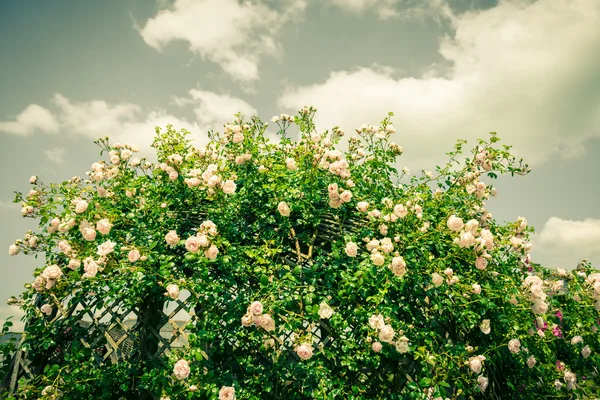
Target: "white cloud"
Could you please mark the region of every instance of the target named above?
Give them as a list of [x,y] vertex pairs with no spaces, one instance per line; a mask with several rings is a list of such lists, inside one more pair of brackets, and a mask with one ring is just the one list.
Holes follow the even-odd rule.
[[61,164],[65,161],[66,151],[65,149],[60,147],[55,147],[57,148],[48,149],[44,150],[44,153],[49,160],[57,164]]
[[181,105],[192,104],[198,123],[206,129],[216,129],[222,127],[226,122],[231,121],[236,113],[241,112],[246,117],[250,117],[257,114],[257,110],[245,101],[241,99],[233,97],[227,94],[219,94],[212,92],[199,89],[193,89],[189,91],[190,97],[182,98],[175,97],[175,103]]
[[[235,113],[241,112],[248,116],[256,115],[256,109],[246,102],[240,99],[227,94],[219,94],[198,89],[191,89],[188,97],[175,97],[174,102],[181,106],[192,106],[195,115],[198,120],[190,121],[159,109],[143,112],[140,106],[130,103],[123,103],[111,104],[101,100],[93,100],[81,102],[73,101],[60,94],[55,94],[53,103],[56,109],[55,113],[48,112],[50,117],[57,122],[56,130],[67,135],[77,135],[86,137],[94,140],[108,136],[112,142],[125,142],[138,144],[142,150],[142,155],[154,154],[149,147],[155,135],[155,126],[165,128],[169,123],[177,130],[184,128],[191,132],[191,138],[201,143],[206,143],[208,139],[206,133],[211,129],[220,129],[224,123],[233,119]],[[44,151],[47,158],[56,163],[61,163],[66,153],[63,148],[58,147]],[[31,134],[42,129],[32,129]]]
[[280,49],[275,34],[293,18],[297,18],[306,5],[306,0],[287,0],[278,3],[282,11],[270,8],[263,2],[254,2],[246,1],[242,3],[237,0],[176,0],[172,7],[161,11],[147,21],[144,27],[140,29],[140,33],[148,45],[159,50],[169,42],[180,40],[189,43],[189,50],[202,57],[220,65],[222,69],[236,79],[242,81],[253,81],[259,78],[258,66],[260,58],[264,55],[274,55]]
[[444,0],[328,0],[331,4],[350,12],[360,14],[371,12],[375,13],[380,19],[384,20],[394,18],[401,18],[406,19],[411,18],[422,18],[428,16],[437,16],[446,14],[449,9]]
[[532,239],[534,246],[532,252],[532,257],[533,261],[552,267],[575,268],[582,259],[588,259],[596,267],[600,266],[600,219],[586,219],[582,221],[563,220],[557,217],[551,217],[545,224],[541,232],[535,235]]
[[497,131],[504,142],[515,146],[515,151],[534,164],[555,155],[573,156],[581,153],[581,144],[590,138],[600,136],[600,87],[593,83],[600,81],[600,57],[595,56],[600,45],[600,2],[581,0],[540,0],[536,2],[515,1],[502,1],[495,8],[471,12],[451,17],[455,33],[441,41],[439,51],[453,65],[444,76],[432,68],[419,77],[396,77],[391,69],[374,66],[333,72],[325,82],[302,87],[289,87],[279,100],[279,106],[295,111],[305,105],[315,105],[319,110],[317,121],[323,128],[338,125],[350,132],[363,123],[378,123],[390,110],[396,114],[394,120],[400,134],[398,139],[405,148],[407,157],[429,163],[438,161],[458,138],[474,139],[487,136],[488,131]]
[[3,132],[20,135],[29,135],[37,130],[48,133],[56,133],[58,130],[58,123],[49,110],[36,104],[31,104],[19,114],[16,117],[14,121],[8,121],[4,122],[0,121],[0,132]]

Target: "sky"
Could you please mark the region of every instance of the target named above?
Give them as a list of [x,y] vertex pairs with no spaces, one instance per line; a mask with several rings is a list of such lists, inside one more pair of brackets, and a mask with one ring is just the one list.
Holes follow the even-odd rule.
[[488,203],[488,208],[499,221],[514,221],[522,215],[535,227],[533,261],[551,267],[574,268],[583,257],[600,265],[600,84],[600,1],[594,0],[211,0],[28,0],[1,0],[0,5],[0,229],[0,242],[7,250],[0,253],[0,322],[10,315],[20,318],[19,311],[5,304],[4,299],[21,292],[43,260],[21,255],[9,258],[8,246],[37,224],[21,217],[19,204],[12,204],[15,191],[28,192],[30,175],[37,175],[45,182],[58,182],[84,174],[101,155],[92,140],[108,136],[114,141],[137,143],[147,155],[157,125],[189,129],[198,144],[207,143],[206,131],[221,128],[238,112],[266,120],[279,113],[293,114],[305,105],[317,107],[317,127],[323,131],[337,125],[349,133],[364,123],[377,124],[391,111],[398,132],[395,140],[406,149],[398,167],[406,166],[414,173],[442,164],[457,139],[467,139],[470,144],[494,131],[532,166],[530,176],[495,180],[499,195]]

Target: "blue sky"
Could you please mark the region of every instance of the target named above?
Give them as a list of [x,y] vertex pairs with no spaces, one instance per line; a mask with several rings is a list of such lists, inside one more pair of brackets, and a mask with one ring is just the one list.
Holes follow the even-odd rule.
[[[205,142],[207,129],[219,129],[238,111],[267,120],[282,112],[293,113],[306,104],[318,107],[317,124],[322,131],[338,124],[348,132],[364,123],[376,124],[391,110],[397,115],[394,119],[405,154],[398,167],[408,166],[415,174],[443,162],[445,153],[459,137],[473,141],[493,130],[534,168],[530,176],[498,180],[499,196],[487,205],[497,219],[513,221],[523,215],[537,228],[532,259],[551,267],[573,268],[582,257],[600,264],[600,184],[600,67],[600,2],[591,0],[515,0],[499,1],[451,0],[251,0],[165,0],[159,1],[5,0],[0,3],[0,211],[0,241],[7,247],[35,224],[20,217],[19,206],[11,204],[14,190],[28,191],[28,176],[37,175],[48,183],[83,175],[100,155],[92,140],[107,136],[119,141],[136,142],[147,152],[156,124],[190,129],[199,143]],[[19,293],[40,260],[22,256],[10,258],[6,251],[0,257],[0,299]],[[0,304],[0,319],[16,311]]]

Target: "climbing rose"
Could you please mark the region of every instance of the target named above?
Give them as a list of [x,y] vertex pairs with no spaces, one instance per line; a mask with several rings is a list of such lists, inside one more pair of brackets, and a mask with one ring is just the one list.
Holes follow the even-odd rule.
[[488,378],[482,375],[480,376],[479,376],[477,380],[478,384],[478,387],[481,392],[484,392],[488,386],[489,381]]
[[99,220],[96,224],[96,228],[101,234],[105,235],[109,233],[111,229],[112,225],[109,221],[108,219],[101,219],[103,220]]
[[166,241],[168,245],[173,246],[177,245],[180,239],[177,234],[176,231],[172,230],[170,231],[169,231],[165,237],[165,241]]
[[462,219],[453,215],[448,219],[447,224],[448,228],[452,231],[456,232],[460,231],[463,227],[464,225]]
[[395,333],[393,329],[390,325],[384,325],[381,329],[379,333],[379,339],[383,342],[390,343],[395,335]]
[[254,301],[250,306],[248,310],[252,312],[252,314],[257,315],[257,316],[262,314],[263,312],[263,307],[262,303],[258,301]]
[[515,354],[519,352],[520,350],[521,344],[519,339],[511,339],[508,344],[508,347],[511,352],[511,353]]
[[75,212],[79,214],[84,212],[87,210],[88,206],[88,202],[84,200],[79,200],[81,201],[78,201],[75,208]]
[[372,344],[372,350],[377,353],[379,353],[382,349],[382,344],[379,342],[377,341]]
[[534,356],[532,354],[527,360],[527,364],[529,368],[533,368],[537,362]]
[[136,249],[132,249],[128,254],[128,260],[132,263],[136,262],[140,257],[140,252]]
[[324,302],[322,302],[321,304],[320,302],[320,307],[318,313],[321,319],[330,319],[334,312],[329,305]]
[[9,246],[8,254],[11,256],[17,255],[19,253],[20,247],[15,244],[13,244]]
[[358,247],[356,243],[352,242],[348,242],[345,247],[345,251],[347,255],[351,257],[355,257],[357,255]]
[[287,217],[290,215],[290,209],[288,205],[284,202],[283,201],[279,203],[277,207],[278,211],[282,216]]
[[311,346],[308,344],[304,343],[297,347],[296,350],[297,355],[303,360],[307,360],[311,358],[313,354],[313,350]]
[[178,380],[182,380],[188,377],[190,373],[190,368],[188,362],[182,359],[178,361],[177,362],[174,367],[173,372],[175,376]]
[[104,256],[109,254],[113,252],[115,247],[116,243],[109,240],[105,242],[98,246],[98,249],[97,254],[101,256]]
[[169,297],[174,300],[178,298],[179,296],[179,288],[177,285],[173,284],[169,284],[166,289]]
[[233,387],[222,387],[219,392],[219,400],[234,400],[236,399],[235,392],[235,388]]

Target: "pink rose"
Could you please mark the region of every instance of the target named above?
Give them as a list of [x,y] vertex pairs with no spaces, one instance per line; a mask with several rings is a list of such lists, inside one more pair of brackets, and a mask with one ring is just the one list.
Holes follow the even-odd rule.
[[88,202],[84,200],[80,200],[76,203],[75,212],[79,214],[84,212],[87,210],[88,206]]
[[275,323],[272,317],[268,314],[264,314],[256,318],[255,323],[259,326],[264,329],[268,332],[274,331],[275,329]]
[[258,301],[253,301],[249,307],[249,311],[253,313],[251,314],[257,315],[257,316],[262,314],[263,312],[263,307],[262,303]]
[[113,252],[115,247],[116,243],[109,240],[98,246],[98,249],[97,254],[101,256],[104,256],[109,254]]
[[340,195],[340,198],[342,202],[346,203],[352,200],[352,192],[348,190],[344,190]]
[[42,274],[43,277],[47,279],[54,280],[59,279],[62,275],[62,270],[56,265],[50,265],[45,268]]
[[215,260],[219,252],[218,248],[214,245],[212,245],[205,251],[205,256],[210,260]]
[[244,135],[241,133],[236,133],[233,135],[232,142],[236,144],[242,142],[244,139]]
[[84,228],[82,232],[83,238],[88,241],[94,241],[96,237],[96,232],[94,229],[90,228]]
[[235,392],[235,388],[233,387],[222,387],[219,392],[219,396],[218,400],[234,400],[236,399]]
[[379,353],[382,349],[382,344],[379,342],[377,341],[372,344],[372,348],[374,352]]
[[467,231],[467,232],[462,233],[459,240],[459,245],[461,248],[468,247],[472,246],[476,240],[471,232]]
[[173,372],[175,376],[178,380],[182,380],[188,377],[190,373],[190,368],[188,362],[182,359],[178,361],[177,362],[174,367]]
[[313,354],[313,350],[310,344],[304,343],[297,347],[296,348],[295,350],[298,356],[303,360],[307,360],[311,358]]
[[177,245],[180,239],[176,232],[177,231],[172,230],[170,231],[169,231],[165,237],[165,241],[166,241],[168,245],[173,246]]
[[36,183],[38,178],[36,177],[38,176],[31,176],[29,180],[29,181],[31,184],[35,184]]
[[488,260],[486,258],[482,257],[477,257],[476,262],[476,268],[480,270],[485,270],[488,264]]
[[402,257],[401,256],[397,256],[392,259],[391,268],[394,275],[401,277],[405,275],[406,273],[406,263]]
[[233,194],[236,190],[236,184],[231,180],[226,180],[222,185],[222,189],[225,194]]
[[286,167],[290,170],[297,170],[297,168],[296,161],[292,158],[287,158],[286,161]]
[[95,277],[99,269],[98,264],[90,257],[89,257],[84,260],[84,273],[82,277],[85,278],[91,278]]
[[481,292],[481,286],[479,284],[475,283],[472,286],[472,292],[475,294],[479,295]]
[[132,249],[128,254],[128,258],[129,262],[133,263],[137,261],[140,257],[140,252],[136,249]]
[[199,233],[198,235],[197,233],[198,243],[200,246],[201,247],[205,248],[209,246],[210,246],[210,241],[205,234],[203,234]]
[[384,325],[380,330],[379,335],[379,339],[383,342],[390,343],[393,339],[395,335],[395,333],[393,329],[390,325]]
[[447,224],[448,227],[451,231],[456,232],[460,231],[463,227],[464,225],[462,219],[453,215],[448,219]]
[[74,271],[79,269],[81,265],[81,261],[77,259],[72,259],[69,261],[68,268],[69,268]]
[[369,203],[364,201],[362,201],[357,204],[357,209],[362,212],[366,212],[369,206]]
[[358,251],[358,247],[356,243],[352,242],[348,242],[345,247],[345,251],[348,256],[352,257],[356,257]]
[[194,253],[198,252],[200,245],[197,237],[196,236],[192,236],[188,238],[187,238],[185,242],[185,246],[188,251],[192,253]]
[[537,361],[533,355],[531,355],[527,360],[527,364],[529,368],[533,368],[535,365]]

